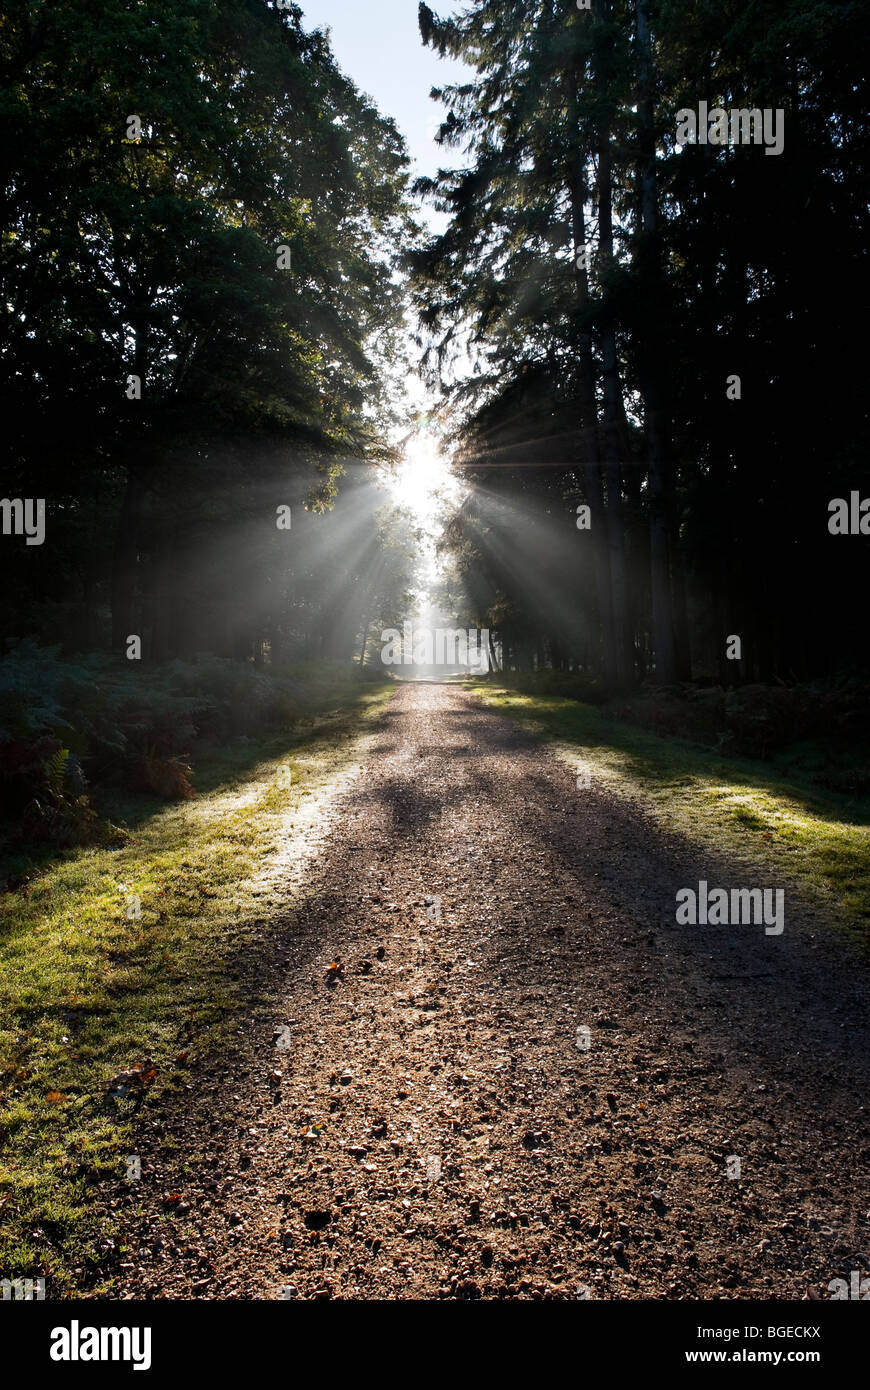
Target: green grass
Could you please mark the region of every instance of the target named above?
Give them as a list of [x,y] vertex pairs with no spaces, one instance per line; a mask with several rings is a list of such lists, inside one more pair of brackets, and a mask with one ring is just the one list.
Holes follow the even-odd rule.
[[[126,797],[100,807],[131,830],[122,845],[66,851],[17,891],[0,894],[0,1277],[49,1275],[49,1297],[85,1288],[104,1239],[111,1236],[92,1194],[103,1175],[124,1175],[134,1100],[106,1095],[106,1086],[119,1070],[154,1059],[157,1091],[184,1087],[192,1058],[233,1046],[244,990],[233,977],[232,959],[269,911],[271,894],[281,897],[284,873],[277,857],[305,795],[328,784],[350,763],[349,740],[370,725],[395,688],[388,683],[338,692],[343,706],[261,742],[238,743],[196,762],[197,799],[167,806],[147,798]],[[139,897],[141,916],[130,918],[131,894]]]
[[788,756],[764,763],[719,755],[708,747],[675,738],[664,738],[631,724],[602,717],[597,708],[571,699],[525,694],[489,681],[474,681],[468,687],[493,708],[521,722],[534,733],[551,742],[558,755],[579,771],[588,770],[591,785],[604,785],[624,797],[642,799],[645,809],[690,841],[781,871],[817,893],[838,921],[865,945],[870,944],[870,799],[824,791],[799,774],[784,771]]

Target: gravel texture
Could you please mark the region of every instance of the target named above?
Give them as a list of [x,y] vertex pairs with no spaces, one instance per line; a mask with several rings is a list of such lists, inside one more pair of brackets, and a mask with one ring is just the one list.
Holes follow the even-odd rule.
[[762,926],[678,926],[675,892],[699,883],[749,887],[746,870],[700,852],[609,791],[578,789],[570,772],[525,733],[454,685],[401,685],[365,750],[364,767],[329,809],[302,905],[291,897],[259,934],[242,967],[252,1010],[233,1061],[193,1061],[184,1097],[144,1104],[137,1124],[142,1181],[121,1186],[110,1199],[124,1236],[113,1297],[218,1299],[829,1298],[828,1281],[870,1268],[870,1146],[865,1105],[868,1051],[866,968],[819,913],[787,891],[784,934],[767,937]]

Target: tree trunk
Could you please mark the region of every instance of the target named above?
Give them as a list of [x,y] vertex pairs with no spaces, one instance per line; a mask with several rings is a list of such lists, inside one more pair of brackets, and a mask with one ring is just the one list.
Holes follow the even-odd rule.
[[[626,617],[625,545],[621,491],[620,442],[623,414],[622,391],[617,353],[615,325],[612,312],[607,304],[609,281],[614,265],[612,158],[610,130],[612,116],[609,112],[601,118],[598,135],[598,157],[599,253],[602,289],[605,299],[601,330],[603,394],[602,450],[606,488],[607,526],[612,612],[612,685],[619,690],[628,683],[630,668],[630,651]],[[610,44],[609,36],[603,36],[597,44],[596,76],[602,91],[606,91],[610,76],[606,69],[604,46]],[[598,0],[598,17],[601,23],[610,24],[610,0]]]
[[672,587],[673,603],[676,677],[677,681],[690,682],[692,677],[691,646],[687,604],[685,579],[682,560],[676,548],[672,542],[671,553]]
[[[676,677],[676,668],[667,513],[670,493],[668,475],[668,431],[660,375],[662,347],[658,331],[641,347],[640,370],[649,471],[650,543],[650,567],[652,606],[652,632],[656,681],[661,684],[672,684]],[[640,280],[653,307],[653,320],[661,303],[661,250],[659,237],[653,91],[654,85],[648,7],[648,0],[636,0],[640,88],[638,107],[640,137],[639,204],[637,255]]]
[[134,455],[128,463],[125,489],[115,535],[112,569],[112,649],[116,654],[124,655],[128,636],[135,634],[141,637],[142,633],[136,631],[135,607],[138,572],[138,551],[142,512],[146,489],[141,460]]
[[360,652],[360,670],[364,669],[366,655],[370,618],[370,614],[367,610],[363,623],[362,630],[362,642]]
[[[581,327],[578,335],[580,399],[580,426],[578,443],[586,496],[590,511],[596,606],[601,634],[604,679],[608,687],[613,687],[617,680],[607,525],[601,469],[596,392],[596,371],[591,330],[581,322],[589,307],[589,278],[586,260],[578,266],[579,253],[586,250],[586,228],[584,208],[588,192],[583,149],[578,149],[569,176],[576,294]],[[578,73],[576,68],[572,71],[569,98],[569,120],[579,139]]]

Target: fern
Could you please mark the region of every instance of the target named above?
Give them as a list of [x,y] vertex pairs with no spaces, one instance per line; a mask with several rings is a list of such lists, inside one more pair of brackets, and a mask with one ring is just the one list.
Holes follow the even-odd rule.
[[43,772],[51,795],[57,800],[61,800],[63,796],[69,750],[65,748],[59,748],[43,765]]

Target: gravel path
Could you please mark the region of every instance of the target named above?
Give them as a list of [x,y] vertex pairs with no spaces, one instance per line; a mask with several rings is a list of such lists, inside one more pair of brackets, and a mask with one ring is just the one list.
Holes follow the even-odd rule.
[[[828,1298],[828,1281],[870,1267],[870,1151],[863,1094],[868,1079],[867,975],[821,919],[787,892],[785,933],[768,937],[762,927],[678,926],[675,893],[699,882],[746,887],[745,872],[705,857],[608,792],[577,789],[569,771],[519,729],[454,686],[409,683],[396,690],[359,775],[334,808],[304,907],[286,910],[245,963],[252,1002],[275,995],[267,1009],[254,1004],[238,1058],[228,1069],[201,1064],[184,1102],[143,1108],[139,1146],[144,1180],[115,1198],[129,1247],[115,1294],[127,1298]],[[179,1147],[170,1159],[161,1147],[169,1136]]]

